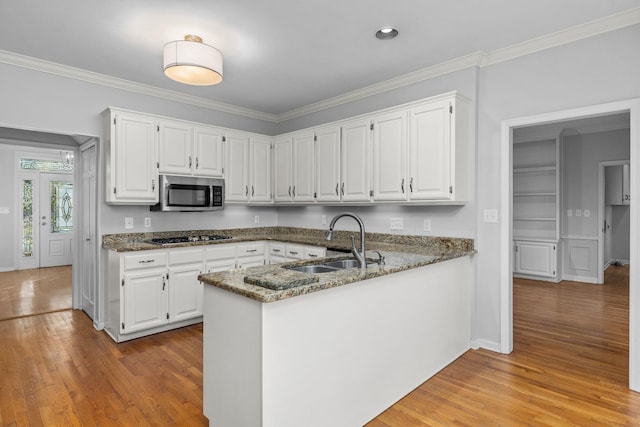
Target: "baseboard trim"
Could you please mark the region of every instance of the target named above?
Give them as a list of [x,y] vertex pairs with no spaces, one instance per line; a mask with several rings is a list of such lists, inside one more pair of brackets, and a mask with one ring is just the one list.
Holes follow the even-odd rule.
[[597,284],[597,278],[584,276],[563,275],[562,280],[574,281],[579,282],[583,282],[593,284]]
[[501,348],[500,343],[493,341],[482,339],[471,340],[471,348],[475,350],[482,348],[483,349],[498,353],[501,353]]

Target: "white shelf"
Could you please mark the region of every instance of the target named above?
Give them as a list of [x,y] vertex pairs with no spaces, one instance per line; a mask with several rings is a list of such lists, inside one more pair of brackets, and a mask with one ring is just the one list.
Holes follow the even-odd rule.
[[554,192],[539,192],[537,193],[515,193],[514,192],[513,197],[555,197],[557,194]]
[[528,173],[547,172],[555,172],[557,167],[553,166],[541,166],[539,167],[515,168],[513,169],[513,173]]

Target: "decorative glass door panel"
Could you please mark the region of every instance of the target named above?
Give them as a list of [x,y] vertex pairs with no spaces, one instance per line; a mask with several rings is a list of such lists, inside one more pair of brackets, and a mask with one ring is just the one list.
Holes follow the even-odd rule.
[[[40,197],[41,205],[39,221],[40,225],[40,267],[47,267],[72,264],[73,221],[74,205],[72,179],[70,175],[40,173]],[[48,201],[48,209],[46,204]]]

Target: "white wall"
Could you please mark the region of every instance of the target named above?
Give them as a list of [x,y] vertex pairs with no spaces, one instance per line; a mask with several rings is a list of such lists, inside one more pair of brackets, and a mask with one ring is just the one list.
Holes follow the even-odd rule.
[[[562,172],[563,176],[562,201],[563,212],[561,212],[562,223],[561,228],[563,236],[598,236],[599,225],[597,216],[598,208],[599,163],[603,161],[630,160],[629,129],[592,133],[580,135],[568,135],[564,137],[561,145],[562,149]],[[590,216],[576,216],[575,212],[577,209],[590,211]],[[567,216],[567,210],[571,210],[573,214],[571,218]]]
[[479,76],[478,133],[478,178],[477,183],[478,223],[476,264],[477,268],[476,286],[477,304],[477,337],[490,346],[500,344],[500,272],[499,255],[502,249],[496,226],[482,222],[482,209],[497,208],[500,204],[500,126],[502,120],[640,97],[640,80],[637,75],[640,68],[640,50],[637,42],[640,38],[640,24],[515,59],[481,69]]

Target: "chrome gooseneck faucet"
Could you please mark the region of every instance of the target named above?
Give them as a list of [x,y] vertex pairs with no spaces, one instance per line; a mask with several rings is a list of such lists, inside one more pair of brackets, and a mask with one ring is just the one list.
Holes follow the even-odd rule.
[[325,240],[331,240],[334,227],[337,220],[343,217],[350,217],[357,221],[360,229],[360,252],[355,246],[355,242],[354,237],[351,238],[352,242],[352,247],[351,251],[354,256],[358,261],[359,264],[362,269],[366,268],[365,253],[365,229],[364,224],[360,217],[352,213],[346,212],[341,214],[336,215],[330,222],[329,228],[325,234]]

